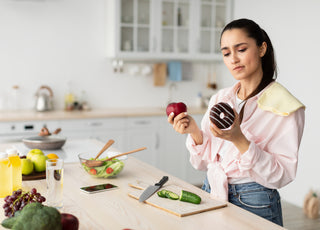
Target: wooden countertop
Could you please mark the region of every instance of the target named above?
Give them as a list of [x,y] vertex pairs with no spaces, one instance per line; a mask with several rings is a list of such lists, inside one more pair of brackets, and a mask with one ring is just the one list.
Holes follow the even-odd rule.
[[[47,120],[77,119],[96,118],[124,117],[147,116],[157,116],[165,114],[165,108],[155,107],[142,107],[138,108],[114,108],[94,109],[87,111],[71,111],[57,110],[42,112],[37,112],[33,110],[6,111],[0,111],[0,122],[26,121]],[[191,114],[204,114],[206,110],[205,108],[190,107],[187,111]]]
[[[80,167],[79,163],[66,163],[64,169],[64,206],[61,211],[73,214],[78,217],[80,224],[80,229],[122,229],[126,228],[143,230],[146,229],[177,229],[189,230],[199,229],[203,230],[210,229],[222,229],[226,230],[231,229],[243,230],[274,229],[285,229],[238,207],[228,203],[226,207],[184,217],[179,217],[160,209],[156,208],[145,203],[141,203],[127,195],[132,188],[127,185],[138,180],[148,183],[157,182],[164,174],[169,176],[169,182],[180,186],[203,197],[209,194],[194,186],[164,172],[131,156],[129,156],[125,163],[125,168],[116,178],[110,179],[103,179],[93,178],[89,175]],[[119,189],[93,194],[86,194],[80,191],[79,187],[91,185],[100,184],[102,183],[111,183],[119,186]],[[34,187],[42,194],[46,196],[46,180],[36,180],[34,181],[23,181],[23,190],[30,190]],[[0,221],[4,220],[4,213],[2,209],[0,212]],[[4,199],[0,199],[0,206],[2,207]],[[100,147],[104,144],[97,142],[97,145]]]

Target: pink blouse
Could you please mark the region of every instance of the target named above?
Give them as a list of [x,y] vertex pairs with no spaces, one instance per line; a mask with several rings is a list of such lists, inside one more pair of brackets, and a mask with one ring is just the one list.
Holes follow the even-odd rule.
[[241,83],[237,83],[232,87],[221,90],[215,95],[210,100],[208,108],[201,122],[201,128],[203,136],[203,143],[197,146],[192,138],[189,134],[185,143],[190,153],[190,162],[195,169],[206,171],[211,190],[211,196],[223,200],[228,200],[228,180],[231,178],[240,178],[247,177],[264,186],[270,188],[278,189],[288,184],[295,178],[296,174],[298,158],[298,151],[303,133],[305,118],[304,106],[287,116],[281,116],[268,111],[263,110],[258,107],[257,101],[259,97],[266,89],[248,100],[246,104],[241,125],[241,129],[243,133],[250,142],[249,148],[245,153],[241,154],[232,142],[225,142],[228,146],[224,148],[224,156],[221,162],[217,156],[224,141],[225,140],[214,137],[210,130],[210,121],[209,117],[210,109],[213,105],[219,102],[224,102],[229,103],[233,108],[235,105],[235,94]]

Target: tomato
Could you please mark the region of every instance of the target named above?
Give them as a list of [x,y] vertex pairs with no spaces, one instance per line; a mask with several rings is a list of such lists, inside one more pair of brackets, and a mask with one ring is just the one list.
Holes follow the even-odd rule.
[[106,184],[105,187],[106,189],[114,187],[110,184]]
[[90,172],[92,175],[96,175],[97,173],[96,169],[92,169],[94,168],[90,169]]
[[108,174],[111,174],[113,171],[114,170],[110,167],[109,166],[106,170],[107,175]]

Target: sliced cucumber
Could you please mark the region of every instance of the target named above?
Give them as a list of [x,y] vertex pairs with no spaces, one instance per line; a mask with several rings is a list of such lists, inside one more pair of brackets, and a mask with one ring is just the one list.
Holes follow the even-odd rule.
[[194,193],[183,190],[182,189],[180,197],[180,201],[188,202],[196,204],[200,204],[201,200],[201,197],[196,194],[194,194]]
[[177,200],[179,199],[179,195],[178,195],[175,193],[171,191],[163,189],[163,190],[157,192],[158,196],[164,198],[168,198],[173,200]]
[[162,190],[157,192],[158,196],[163,198],[167,198],[166,194],[167,192],[167,190]]
[[166,197],[173,200],[178,200],[179,199],[179,195],[176,194],[176,193],[169,191],[166,192]]

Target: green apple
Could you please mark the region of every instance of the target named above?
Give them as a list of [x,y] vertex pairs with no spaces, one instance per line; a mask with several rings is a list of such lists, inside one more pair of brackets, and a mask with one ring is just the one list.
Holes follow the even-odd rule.
[[29,159],[27,159],[23,158],[22,160],[21,158],[21,170],[23,175],[28,175],[32,173],[34,168],[33,162]]
[[29,151],[27,155],[27,159],[31,159],[29,160],[34,161],[32,160],[33,156],[38,155],[43,155],[45,154],[41,151],[43,150],[37,149],[33,149]]
[[34,166],[35,171],[38,172],[42,172],[46,170],[46,160],[48,159],[47,156],[39,154],[37,154],[32,157],[32,161]]

